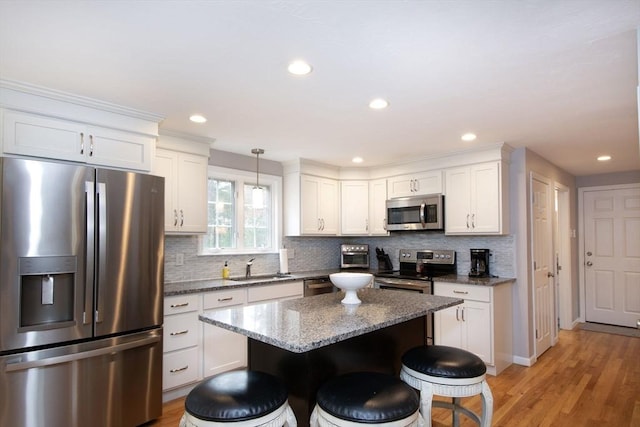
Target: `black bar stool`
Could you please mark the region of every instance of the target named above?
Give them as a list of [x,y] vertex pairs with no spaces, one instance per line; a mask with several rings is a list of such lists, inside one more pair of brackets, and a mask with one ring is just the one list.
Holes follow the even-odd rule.
[[419,412],[419,398],[415,390],[395,377],[381,373],[365,372],[359,372],[341,375],[331,379],[321,386],[317,394],[316,404],[310,419],[310,427],[351,427],[375,424],[376,427],[394,427],[417,426],[422,423],[422,418]]
[[[400,378],[414,388],[420,391],[421,407],[421,412],[427,427],[431,427],[431,406],[444,407],[452,410],[454,427],[459,426],[459,413],[463,413],[475,421],[482,427],[490,427],[493,413],[493,397],[486,380],[486,366],[480,358],[471,352],[453,347],[432,345],[417,347],[409,350],[403,355]],[[482,416],[478,415],[461,405],[460,398],[479,394],[482,396]],[[432,400],[434,395],[453,397],[452,403]]]
[[279,426],[297,427],[297,421],[288,403],[288,395],[285,386],[275,377],[266,373],[254,371],[233,371],[220,374],[203,381],[194,388],[187,396],[185,403],[185,412],[180,422],[179,427],[240,427]]

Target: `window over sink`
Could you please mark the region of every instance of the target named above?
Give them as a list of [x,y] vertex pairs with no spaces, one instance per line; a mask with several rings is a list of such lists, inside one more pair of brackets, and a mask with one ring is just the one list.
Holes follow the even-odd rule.
[[260,174],[261,198],[255,193],[256,177],[254,173],[239,170],[210,166],[208,172],[208,207],[207,234],[200,237],[200,255],[241,254],[276,252],[280,246],[280,239],[282,219],[282,178],[277,176]]

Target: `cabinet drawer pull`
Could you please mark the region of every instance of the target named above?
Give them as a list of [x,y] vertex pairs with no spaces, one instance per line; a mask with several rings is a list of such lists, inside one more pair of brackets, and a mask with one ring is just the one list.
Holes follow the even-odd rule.
[[177,308],[186,307],[190,304],[187,302],[183,303],[175,304],[173,304],[169,307],[173,308]]
[[190,331],[187,329],[188,330],[184,330],[176,332],[172,332],[171,331],[170,336],[174,336],[186,334]]
[[174,373],[187,370],[190,367],[187,365],[185,366],[180,368],[172,369],[171,368],[170,373]]
[[218,302],[223,302],[232,301],[233,299],[233,297],[227,297],[225,298],[218,298]]
[[468,291],[462,291],[454,290],[453,292],[456,294],[464,294],[464,295],[468,294]]

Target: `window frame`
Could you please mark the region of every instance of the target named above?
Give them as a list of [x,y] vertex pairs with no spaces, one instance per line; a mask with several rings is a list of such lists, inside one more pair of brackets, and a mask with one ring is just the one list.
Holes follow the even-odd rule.
[[[282,225],[283,221],[282,206],[282,177],[274,175],[260,173],[259,180],[261,185],[269,186],[271,190],[271,224],[272,230],[271,247],[263,249],[249,248],[244,248],[239,228],[234,235],[236,247],[216,249],[212,248],[205,248],[205,235],[199,236],[198,248],[198,256],[225,255],[256,254],[278,253],[282,240]],[[207,182],[211,177],[235,182],[234,202],[235,212],[234,219],[238,227],[244,227],[244,185],[256,185],[256,173],[254,172],[209,165],[207,172]],[[209,220],[207,210],[207,225]],[[207,204],[209,203],[207,194]]]

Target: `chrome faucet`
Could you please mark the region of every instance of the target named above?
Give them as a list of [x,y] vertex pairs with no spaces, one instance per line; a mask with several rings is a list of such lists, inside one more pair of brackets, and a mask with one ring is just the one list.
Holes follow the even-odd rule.
[[245,278],[248,279],[251,277],[251,266],[255,258],[253,258],[249,260],[246,265],[246,273]]

